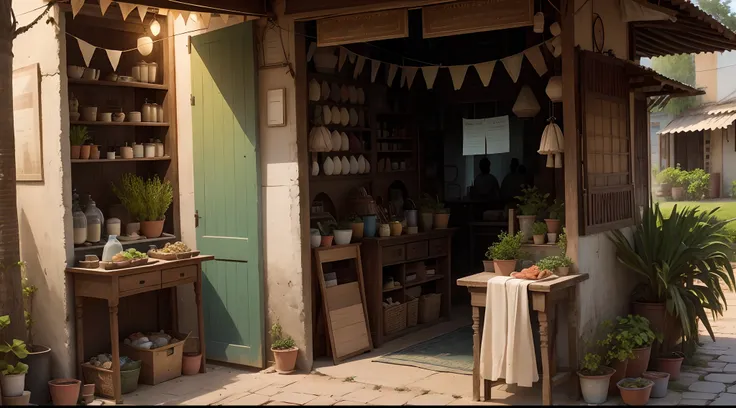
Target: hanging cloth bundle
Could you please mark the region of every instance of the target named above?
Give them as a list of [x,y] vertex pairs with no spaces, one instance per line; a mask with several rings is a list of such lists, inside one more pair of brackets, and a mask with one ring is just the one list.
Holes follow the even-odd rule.
[[555,117],[551,116],[548,120],[548,124],[544,129],[539,148],[538,153],[543,155],[547,155],[546,167],[551,168],[562,168],[562,155],[564,147],[564,136],[559,126],[555,122]]

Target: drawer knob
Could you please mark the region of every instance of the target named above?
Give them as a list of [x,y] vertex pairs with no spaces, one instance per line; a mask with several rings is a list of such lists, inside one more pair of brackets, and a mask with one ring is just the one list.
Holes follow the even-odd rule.
[[140,280],[139,283],[141,285],[145,284],[145,280]]

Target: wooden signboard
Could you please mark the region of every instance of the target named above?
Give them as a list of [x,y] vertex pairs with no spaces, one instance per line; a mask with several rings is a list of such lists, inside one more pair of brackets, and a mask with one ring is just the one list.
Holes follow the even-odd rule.
[[40,94],[40,71],[38,62],[13,71],[13,106],[16,170],[16,181],[43,181],[43,163]]
[[377,12],[356,14],[321,19],[317,21],[317,46],[327,46],[408,37],[408,11],[404,9],[398,9]]
[[471,0],[423,7],[422,11],[423,25],[423,38],[431,38],[503,29],[533,25],[533,19],[534,9],[532,0]]

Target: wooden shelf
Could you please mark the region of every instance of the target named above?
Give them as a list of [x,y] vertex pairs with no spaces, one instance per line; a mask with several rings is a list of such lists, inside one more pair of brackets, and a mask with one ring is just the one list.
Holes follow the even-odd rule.
[[390,289],[383,289],[383,293],[387,293],[403,289],[403,286],[397,286]]
[[[122,243],[123,248],[130,247],[134,245],[145,244],[155,244],[167,242],[177,238],[172,234],[164,233],[161,237],[155,238],[151,238],[141,239],[133,241],[126,241],[120,240],[121,245]],[[103,249],[106,242],[106,239],[105,242],[101,244],[100,243],[88,245],[75,246],[74,250],[75,252],[90,251],[99,250]]]
[[380,154],[405,154],[412,153],[415,151],[411,150],[394,150],[380,151],[380,150],[376,152]]
[[326,105],[331,107],[333,106],[349,108],[363,109],[365,110],[369,109],[369,106],[365,104],[356,104],[348,102],[336,102],[331,99],[326,100],[314,101],[308,101],[309,106],[322,106]]
[[343,175],[328,175],[321,174],[317,176],[310,176],[311,181],[327,181],[350,180],[362,180],[371,181],[371,174],[357,174],[351,175],[353,174]]
[[71,121],[70,123],[73,125],[98,126],[127,126],[150,127],[168,127],[170,123],[166,122],[113,122],[91,121]]
[[[372,128],[360,127],[355,127],[345,126],[333,124],[328,124],[330,125],[321,125],[319,126],[324,126],[328,129],[332,131],[333,130],[343,131],[358,132],[370,132]],[[311,126],[317,126],[315,125],[311,124],[313,125]]]
[[423,280],[419,281],[405,282],[405,287],[408,288],[421,285],[430,282],[436,281],[441,279],[445,276],[440,274],[436,274],[427,277]]
[[394,141],[412,141],[415,139],[411,137],[389,137],[387,138],[383,137],[379,137],[378,136],[377,141],[389,141],[387,142]]
[[144,158],[122,159],[123,158],[109,159],[73,159],[70,161],[74,164],[83,163],[103,163],[136,162],[159,161],[170,161],[172,157],[168,156],[161,156],[163,157]]
[[109,81],[101,80],[76,79],[72,78],[68,78],[69,84],[97,86],[119,87],[128,88],[149,89],[168,91],[168,87],[167,85],[136,82]]

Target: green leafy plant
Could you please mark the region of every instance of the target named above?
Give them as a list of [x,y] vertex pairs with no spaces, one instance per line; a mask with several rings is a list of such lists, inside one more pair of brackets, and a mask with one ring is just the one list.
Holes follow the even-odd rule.
[[621,387],[629,389],[636,389],[645,388],[651,385],[652,381],[647,379],[641,378],[631,379],[633,378],[627,378],[620,383]]
[[565,209],[564,208],[564,202],[558,199],[555,199],[552,204],[549,208],[549,215],[551,219],[556,219],[564,222]]
[[121,182],[119,187],[113,184],[113,191],[134,219],[138,221],[159,221],[164,220],[165,214],[173,200],[173,187],[169,181],[161,181],[157,175],[152,178],[145,180],[132,173],[127,173],[122,176]]
[[364,223],[363,219],[359,216],[357,214],[353,214],[345,220],[353,224],[357,224]]
[[635,273],[641,279],[633,293],[634,300],[651,303],[665,303],[668,313],[677,318],[683,331],[683,343],[688,352],[694,350],[698,334],[698,320],[703,324],[711,338],[715,339],[707,311],[715,318],[722,315],[727,303],[721,284],[725,285],[729,290],[734,290],[734,274],[729,259],[732,255],[731,242],[726,233],[726,225],[733,220],[719,220],[714,214],[719,210],[701,211],[696,207],[679,209],[676,204],[667,218],[662,215],[658,202],[643,211],[642,222],[635,228],[631,243],[620,230],[614,230],[610,237],[616,248],[618,260]]
[[656,181],[660,184],[667,184],[671,186],[675,184],[679,179],[680,175],[682,171],[679,166],[675,167],[669,167],[664,169],[656,174]]
[[628,331],[635,348],[641,348],[651,346],[655,340],[662,341],[662,333],[655,334],[651,329],[649,320],[642,316],[629,314],[627,317],[617,317],[617,322],[614,330],[618,332]]
[[616,360],[623,361],[634,357],[633,351],[634,345],[633,337],[632,333],[626,330],[616,330],[614,325],[610,320],[606,320],[601,324],[608,332],[602,340],[599,340],[598,345],[606,351],[604,358],[606,364],[610,364]]
[[420,212],[425,213],[447,213],[450,211],[444,207],[444,203],[440,202],[438,195],[434,197],[426,193],[424,193],[419,201]]
[[32,330],[34,322],[32,315],[33,298],[38,289],[38,288],[30,283],[27,276],[27,264],[23,261],[19,261],[18,264],[21,270],[21,275],[22,291],[24,302],[24,315],[29,345],[35,344],[33,340],[33,332]]
[[337,229],[337,224],[332,220],[322,222],[318,222],[318,228],[320,232],[321,236],[333,236],[334,234],[334,230]]
[[291,349],[296,347],[295,341],[289,336],[283,334],[282,328],[278,322],[273,324],[270,330],[270,334],[272,341],[271,349],[276,350],[286,350]]
[[558,235],[557,246],[562,250],[563,254],[566,254],[567,246],[567,238],[565,229],[563,226],[562,233]]
[[499,234],[499,241],[490,246],[487,251],[486,254],[487,259],[492,260],[513,260],[520,259],[523,255],[521,248],[524,241],[524,236],[522,232],[518,232],[514,235],[510,235],[504,231]]
[[596,353],[589,352],[585,354],[581,368],[580,373],[586,376],[596,376],[605,374],[609,371],[608,367],[602,366],[602,359],[601,355]]
[[548,229],[546,223],[540,222],[535,222],[532,226],[532,234],[535,235],[543,235],[547,233]]
[[86,126],[73,126],[70,130],[70,142],[72,146],[81,146],[89,139],[89,135],[88,130]]
[[[25,358],[29,355],[24,341],[17,339],[13,339],[11,344],[4,342],[4,344],[0,344],[0,351],[4,356],[3,360],[0,361],[0,368],[4,375],[26,374],[28,370],[28,366],[21,361],[14,365],[9,363],[7,357],[11,352],[19,361]],[[11,321],[9,315],[0,316],[0,330],[4,329],[10,325]]]
[[124,255],[127,257],[129,255],[131,260],[132,259],[138,259],[147,258],[147,254],[143,253],[139,251],[134,248],[130,248],[125,252],[128,254]]
[[543,195],[538,191],[537,187],[529,187],[523,186],[522,190],[522,195],[514,197],[520,202],[517,206],[521,213],[521,215],[532,215],[536,216],[547,207],[546,201],[549,195],[548,193]]
[[540,260],[535,264],[542,270],[546,270],[553,271],[561,267],[568,267],[572,264],[572,260],[565,256],[549,256]]
[[736,197],[736,180],[734,180],[733,182],[732,180],[731,193],[731,197]]
[[686,173],[687,192],[688,198],[692,200],[700,200],[708,194],[710,189],[710,174],[706,173],[703,169],[695,169]]

